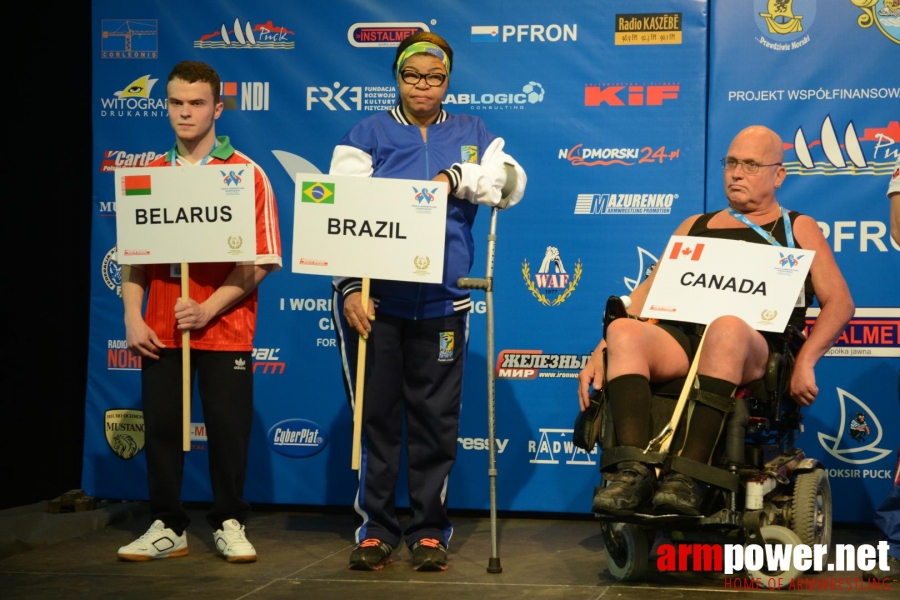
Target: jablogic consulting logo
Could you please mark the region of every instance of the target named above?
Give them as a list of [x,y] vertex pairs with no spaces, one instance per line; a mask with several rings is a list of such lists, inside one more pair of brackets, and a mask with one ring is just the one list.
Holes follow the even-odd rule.
[[534,81],[528,81],[518,91],[510,90],[480,93],[475,92],[455,93],[449,93],[444,96],[443,103],[447,105],[456,105],[460,107],[467,107],[471,110],[523,110],[526,106],[541,103],[545,96],[545,91],[541,83]]
[[800,577],[802,573],[812,570],[816,572],[848,572],[882,570],[888,570],[888,542],[882,540],[875,546],[867,544],[834,544],[834,562],[825,563],[829,550],[829,544],[792,544],[768,539],[762,544],[665,543],[659,545],[657,555],[657,568],[660,572],[685,571],[722,573],[727,576],[746,571],[751,577],[726,577],[723,582],[724,590],[756,589],[829,590],[891,590],[890,579],[850,577]]

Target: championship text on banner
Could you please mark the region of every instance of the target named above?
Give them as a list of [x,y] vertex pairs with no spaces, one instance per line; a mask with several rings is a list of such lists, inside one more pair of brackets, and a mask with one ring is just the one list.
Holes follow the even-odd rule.
[[784,332],[793,307],[802,299],[804,283],[814,256],[814,251],[729,240],[673,235],[657,268],[654,281],[641,313],[642,317],[708,324],[718,317],[728,315],[738,316],[758,331]]
[[117,250],[119,264],[146,264],[224,262],[253,262],[256,256],[255,181],[252,165],[200,165],[187,168],[156,167],[120,169],[115,171]]
[[296,176],[292,272],[299,273],[358,277],[429,283],[442,282],[447,204],[446,184],[440,182],[349,176],[300,174]]

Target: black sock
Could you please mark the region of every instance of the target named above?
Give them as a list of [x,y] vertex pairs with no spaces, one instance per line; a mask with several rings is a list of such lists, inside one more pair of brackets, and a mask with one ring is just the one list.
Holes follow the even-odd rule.
[[[718,441],[722,424],[725,414],[719,410],[703,403],[696,402],[692,411],[686,441],[679,455],[703,463],[707,463],[711,460],[712,454]],[[725,397],[731,397],[737,387],[734,383],[724,380],[703,375],[698,375],[700,390]]]
[[630,374],[617,377],[609,381],[607,385],[607,397],[609,401],[618,445],[637,447],[643,449],[650,442],[652,425],[650,409],[652,397],[649,380],[642,375]]

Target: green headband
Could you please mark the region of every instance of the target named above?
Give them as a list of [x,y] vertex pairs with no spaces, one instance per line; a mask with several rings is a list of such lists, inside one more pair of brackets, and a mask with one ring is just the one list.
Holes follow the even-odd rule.
[[412,55],[423,53],[431,54],[441,60],[444,64],[448,74],[450,71],[450,59],[440,47],[432,43],[423,41],[414,43],[407,47],[398,58],[395,67],[395,72],[398,72],[405,61]]

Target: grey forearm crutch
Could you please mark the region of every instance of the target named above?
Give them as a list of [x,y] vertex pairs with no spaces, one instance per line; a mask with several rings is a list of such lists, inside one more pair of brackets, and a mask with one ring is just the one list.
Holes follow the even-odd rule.
[[488,427],[488,449],[489,465],[488,469],[490,497],[491,554],[487,569],[487,573],[501,573],[502,569],[498,552],[497,532],[496,457],[495,427],[494,321],[492,290],[496,237],[496,225],[498,211],[506,207],[510,197],[516,186],[517,175],[513,166],[506,164],[506,181],[501,191],[501,202],[492,208],[488,240],[486,274],[484,278],[460,278],[457,283],[460,288],[485,290],[487,339],[486,343]]

